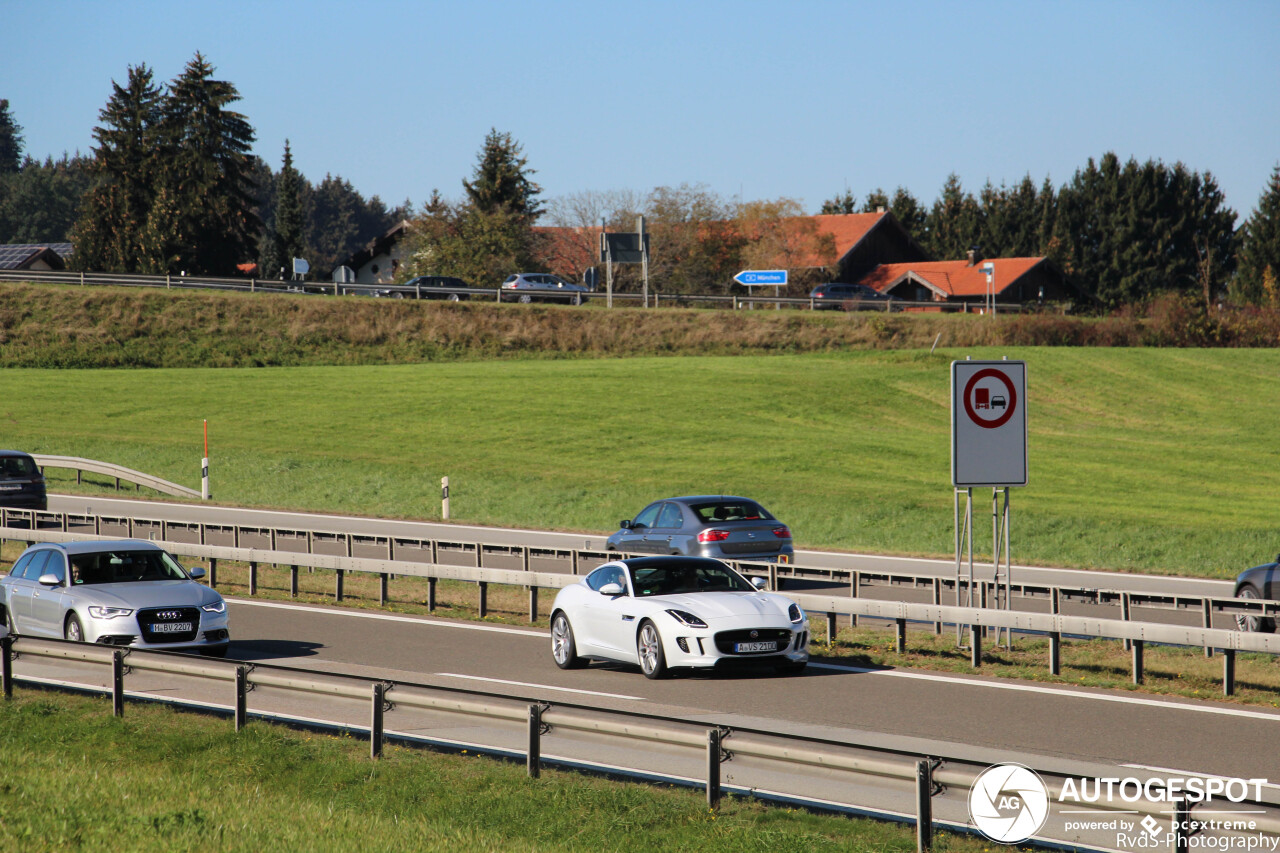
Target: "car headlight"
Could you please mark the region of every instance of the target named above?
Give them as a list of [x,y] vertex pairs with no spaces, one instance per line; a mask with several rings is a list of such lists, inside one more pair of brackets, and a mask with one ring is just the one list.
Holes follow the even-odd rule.
[[226,608],[224,600],[220,599],[212,603],[204,605],[202,605],[202,610],[211,613],[224,613]]
[[788,610],[788,615],[791,622],[797,624],[804,621],[804,614],[797,604],[791,603]]
[[132,609],[116,607],[102,606],[88,606],[88,611],[91,616],[97,619],[112,619],[118,617],[126,617],[132,615],[134,611]]
[[706,623],[694,614],[685,611],[674,609],[669,609],[665,611],[683,625],[693,628],[704,629],[708,627]]

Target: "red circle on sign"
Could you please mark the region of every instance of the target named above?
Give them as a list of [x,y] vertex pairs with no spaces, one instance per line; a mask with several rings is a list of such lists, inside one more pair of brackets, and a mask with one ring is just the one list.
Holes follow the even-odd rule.
[[[982,427],[992,429],[1002,426],[1012,417],[1017,405],[1017,395],[1013,384],[1003,372],[997,369],[990,368],[981,370],[974,374],[966,384],[963,396],[964,407],[967,414],[974,423]],[[1008,391],[1009,401],[1004,414],[998,418],[990,420],[980,418],[973,407],[971,400],[971,393],[976,383],[980,380],[988,377],[995,377],[1003,383]]]

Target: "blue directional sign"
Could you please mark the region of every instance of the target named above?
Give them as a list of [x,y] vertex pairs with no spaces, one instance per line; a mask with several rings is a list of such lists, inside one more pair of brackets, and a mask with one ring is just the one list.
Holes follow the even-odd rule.
[[786,285],[788,281],[788,275],[787,270],[744,270],[734,276],[734,281],[747,286],[756,285]]

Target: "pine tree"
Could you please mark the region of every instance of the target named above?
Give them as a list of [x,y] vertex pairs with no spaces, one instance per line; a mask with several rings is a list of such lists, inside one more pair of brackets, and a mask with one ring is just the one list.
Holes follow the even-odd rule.
[[857,212],[857,200],[851,190],[846,188],[843,195],[838,194],[831,199],[824,201],[820,210],[820,214],[827,215],[850,214]]
[[868,193],[863,203],[861,212],[866,213],[875,213],[888,210],[890,202],[888,196],[882,188],[878,188]]
[[522,148],[509,133],[500,133],[492,128],[487,136],[471,181],[462,181],[470,204],[478,211],[487,214],[503,211],[523,221],[526,226],[532,226],[542,212],[542,204],[537,198],[542,188],[529,178],[536,172],[527,166],[527,158],[523,156]]
[[[233,84],[212,79],[214,68],[199,52],[170,85],[161,126],[161,162],[159,183],[168,193],[178,220],[173,243],[163,253],[173,267],[196,274],[232,274],[237,264],[252,257],[261,224],[254,210],[255,202],[250,177],[252,167],[250,151],[255,135],[245,116],[228,108],[241,98]],[[153,236],[159,237],[160,229],[153,228]]]
[[274,235],[275,254],[279,264],[284,265],[287,274],[292,268],[292,259],[305,257],[306,245],[303,230],[303,214],[300,195],[301,178],[294,166],[289,142],[286,138],[282,169],[277,179],[277,200],[275,212]]
[[964,191],[958,176],[952,172],[945,182],[942,193],[929,212],[923,242],[925,249],[938,259],[956,259],[964,257],[967,251],[981,239],[981,211],[977,202],[972,195]]
[[927,212],[910,191],[900,185],[896,190],[890,202],[889,209],[910,235],[918,241],[922,239],[926,231],[927,223]]
[[0,99],[0,175],[16,173],[20,167],[22,154],[23,140],[22,129],[11,116],[8,99]]
[[1276,282],[1280,275],[1280,164],[1273,169],[1267,189],[1260,197],[1256,208],[1241,230],[1241,241],[1238,256],[1238,276],[1234,290],[1245,300],[1260,304],[1274,304]]

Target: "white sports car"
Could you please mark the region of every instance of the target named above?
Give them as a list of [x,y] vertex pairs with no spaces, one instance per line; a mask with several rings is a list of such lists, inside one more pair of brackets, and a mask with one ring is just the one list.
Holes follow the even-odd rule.
[[798,605],[784,596],[766,592],[719,560],[695,557],[665,556],[617,560],[601,566],[576,583],[559,590],[552,609],[551,633],[553,658],[561,669],[581,667],[590,658],[638,664],[648,679],[664,677],[670,668],[728,668],[738,666],[766,666],[785,672],[801,672],[809,660],[806,616]]

